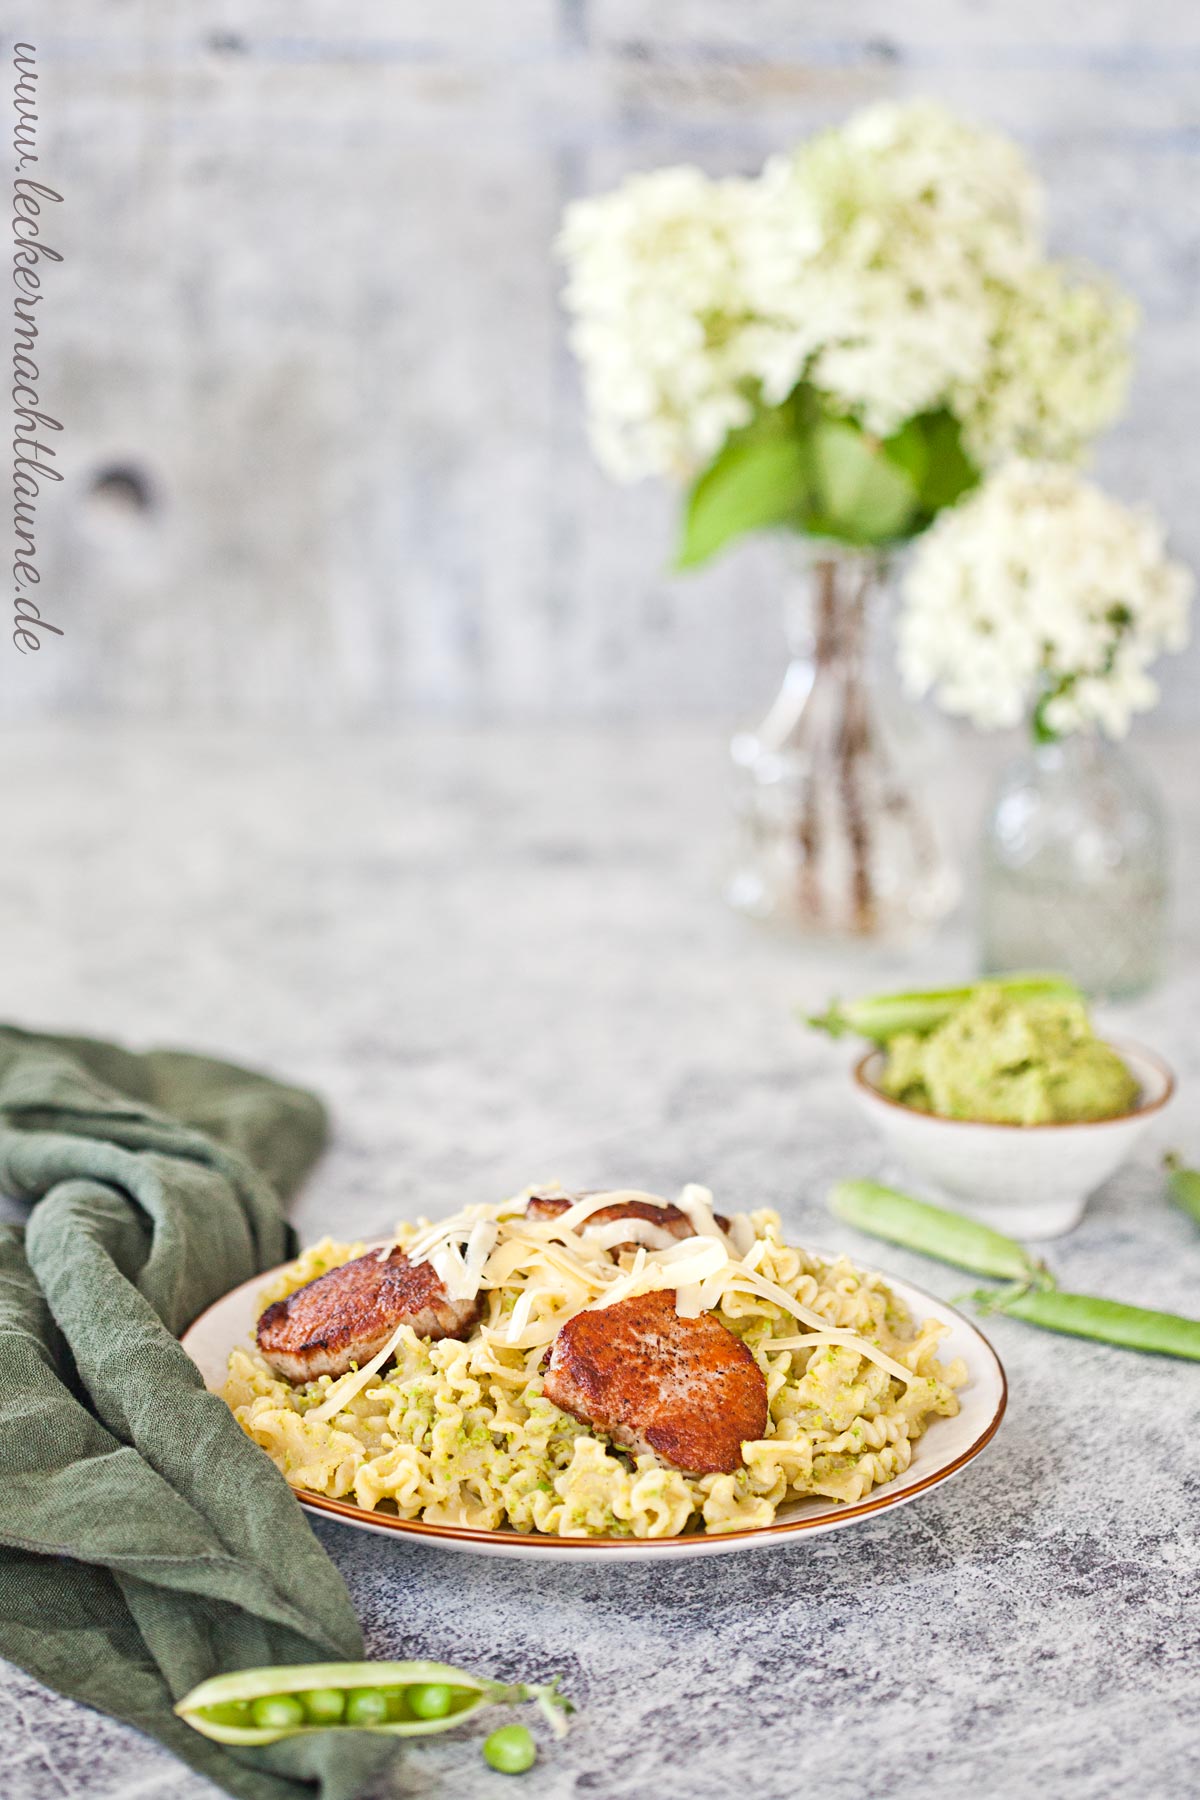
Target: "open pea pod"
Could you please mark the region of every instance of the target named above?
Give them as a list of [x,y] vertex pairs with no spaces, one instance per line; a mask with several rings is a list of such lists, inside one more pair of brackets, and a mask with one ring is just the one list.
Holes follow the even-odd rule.
[[227,1745],[259,1746],[317,1730],[363,1729],[401,1737],[423,1735],[451,1729],[484,1707],[535,1700],[556,1732],[565,1730],[564,1714],[573,1709],[557,1691],[557,1682],[535,1686],[497,1682],[436,1661],[375,1661],[358,1663],[302,1664],[234,1671],[204,1681],[176,1704],[175,1713],[199,1733]]
[[1081,990],[1065,976],[1039,973],[1020,973],[994,977],[985,983],[975,983],[955,988],[887,993],[844,1002],[834,1000],[823,1014],[806,1016],[805,1023],[836,1038],[850,1033],[884,1046],[899,1033],[929,1034],[969,1002],[983,985],[999,989],[1012,1000],[1084,1000]]

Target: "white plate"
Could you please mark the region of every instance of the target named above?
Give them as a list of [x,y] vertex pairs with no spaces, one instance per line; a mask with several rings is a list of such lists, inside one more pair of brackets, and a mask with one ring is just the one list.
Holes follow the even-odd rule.
[[[814,1498],[782,1506],[770,1526],[724,1533],[651,1540],[560,1537],[409,1521],[302,1490],[295,1490],[302,1507],[357,1528],[477,1554],[574,1561],[673,1559],[769,1547],[839,1529],[907,1503],[956,1475],[986,1447],[997,1431],[1005,1411],[1008,1390],[1002,1365],[986,1338],[950,1305],[893,1276],[884,1277],[915,1318],[935,1317],[950,1328],[939,1349],[944,1358],[962,1357],[968,1369],[969,1383],[959,1391],[960,1413],[953,1418],[936,1418],[915,1445],[912,1463],[906,1472],[853,1506]],[[236,1288],[200,1315],[181,1340],[212,1392],[222,1391],[230,1350],[251,1345],[259,1309],[258,1295],[276,1271],[269,1271]]]

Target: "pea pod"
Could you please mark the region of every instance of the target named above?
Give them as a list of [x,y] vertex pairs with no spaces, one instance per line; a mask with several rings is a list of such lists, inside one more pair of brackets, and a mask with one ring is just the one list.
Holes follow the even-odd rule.
[[992,1292],[975,1296],[985,1306],[1054,1332],[1093,1339],[1134,1350],[1200,1361],[1200,1320],[1125,1304],[1117,1301],[1055,1290],[1039,1292],[1030,1291],[999,1298]]
[[1169,1172],[1168,1188],[1175,1203],[1190,1214],[1200,1224],[1200,1171],[1184,1167],[1177,1155],[1172,1154],[1165,1157],[1165,1164]]
[[830,1193],[829,1206],[840,1219],[862,1230],[949,1263],[1009,1281],[1008,1288],[979,1290],[973,1297],[981,1312],[1001,1312],[1051,1331],[1093,1339],[1146,1352],[1200,1361],[1200,1320],[1095,1297],[1059,1291],[1050,1272],[1027,1253],[1019,1243],[972,1220],[867,1181],[843,1181]]
[[972,1272],[1029,1285],[1033,1283],[1052,1284],[1046,1266],[1034,1259],[1020,1243],[981,1223],[868,1180],[845,1180],[835,1185],[827,1200],[831,1211],[844,1222],[867,1233]]
[[175,1705],[176,1714],[199,1733],[227,1745],[263,1745],[317,1730],[363,1729],[401,1737],[423,1735],[450,1729],[486,1707],[534,1700],[557,1735],[564,1733],[571,1703],[557,1691],[557,1679],[546,1685],[508,1684],[480,1677],[449,1665],[425,1661],[305,1664],[235,1671],[205,1680]]
[[[982,983],[953,988],[885,994],[844,1002],[834,1000],[823,1014],[806,1016],[805,1023],[836,1038],[850,1033],[884,1045],[900,1032],[928,1034],[974,997]],[[1085,998],[1076,985],[1064,977],[1048,974],[1022,974],[996,977],[985,985],[998,988],[1012,999],[1068,999],[1081,1001]]]

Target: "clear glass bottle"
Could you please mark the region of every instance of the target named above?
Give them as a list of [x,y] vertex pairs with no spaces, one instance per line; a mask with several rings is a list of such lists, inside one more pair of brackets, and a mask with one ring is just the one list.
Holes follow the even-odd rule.
[[871,628],[883,602],[888,567],[879,556],[815,543],[804,558],[805,576],[787,595],[785,613],[790,659],[778,697],[758,729],[735,736],[731,747],[737,778],[738,839],[726,889],[731,904],[756,917],[783,923],[813,935],[904,941],[936,924],[957,902],[961,886],[915,789],[914,759],[894,707],[883,704],[869,653]]
[[1168,901],[1168,839],[1162,808],[1152,785],[1123,748],[1099,734],[1079,733],[1049,744],[1035,745],[1003,773],[987,818],[982,849],[980,916],[982,964],[987,974],[1028,968],[1063,971],[1092,995],[1123,999],[1147,990],[1161,971]]

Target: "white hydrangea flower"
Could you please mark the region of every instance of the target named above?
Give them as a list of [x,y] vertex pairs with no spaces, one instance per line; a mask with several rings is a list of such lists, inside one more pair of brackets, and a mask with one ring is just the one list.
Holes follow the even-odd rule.
[[887,436],[914,414],[942,403],[953,389],[977,381],[987,360],[994,305],[986,285],[1020,280],[1036,261],[1040,237],[1040,192],[1019,150],[1000,135],[966,125],[938,105],[919,102],[873,106],[786,157],[771,159],[762,174],[746,238],[745,289],[754,312],[791,344],[790,364],[779,352],[762,375],[766,399],[782,398],[803,374],[874,431]]
[[577,319],[570,338],[583,366],[593,444],[600,461],[617,478],[634,479],[644,474],[683,473],[715,455],[729,431],[752,416],[736,327],[744,311],[740,235],[748,184],[735,180],[712,182],[695,168],[677,167],[633,177],[611,195],[572,202],[565,215],[559,247],[571,270],[564,300]]
[[1097,726],[1113,737],[1125,734],[1134,713],[1153,707],[1158,691],[1148,669],[1161,652],[1183,648],[1187,635],[1192,576],[1166,555],[1161,526],[1148,510],[1127,508],[1067,467],[1013,459],[935,522],[919,542],[906,576],[898,636],[901,669],[911,692],[933,695],[942,707],[986,729],[1016,725],[1041,704],[1045,726],[1059,734]]
[[919,412],[946,405],[963,421],[971,453],[986,467],[1010,454],[1073,455],[1113,416],[1123,398],[1132,312],[1103,288],[1067,278],[1043,257],[1040,188],[1019,149],[998,133],[967,124],[934,103],[876,105],[767,166],[757,179],[713,181],[687,166],[634,177],[613,193],[569,206],[559,247],[570,269],[565,300],[575,320],[571,339],[583,366],[592,441],[605,466],[618,477],[695,473],[761,402],[778,405],[803,377],[824,393],[830,406],[886,437]]
[[964,424],[965,446],[982,468],[1010,455],[1076,460],[1089,442],[1122,408],[1129,383],[1128,343],[1138,318],[1133,302],[1093,281],[1075,277],[1061,264],[1047,263],[1029,271],[1021,283],[997,292],[995,318],[986,362],[973,381],[957,384],[953,406]]

